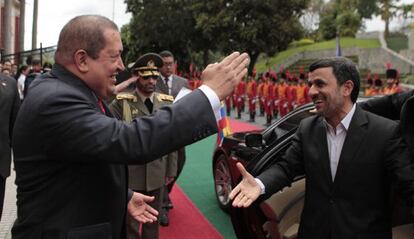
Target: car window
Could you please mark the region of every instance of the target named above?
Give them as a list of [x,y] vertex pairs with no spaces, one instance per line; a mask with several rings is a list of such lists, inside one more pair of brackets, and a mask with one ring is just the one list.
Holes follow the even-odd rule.
[[276,138],[281,138],[287,133],[298,126],[301,120],[308,117],[312,115],[312,114],[309,110],[305,110],[292,115],[286,119],[287,120],[281,122],[274,130],[274,135],[275,133]]
[[281,157],[290,145],[291,143],[291,139],[296,129],[297,128],[295,128],[283,137],[283,139],[273,142],[272,144],[259,154],[257,155],[255,159],[250,162],[247,166],[247,170],[254,176],[256,176],[263,172],[263,171],[269,167]]

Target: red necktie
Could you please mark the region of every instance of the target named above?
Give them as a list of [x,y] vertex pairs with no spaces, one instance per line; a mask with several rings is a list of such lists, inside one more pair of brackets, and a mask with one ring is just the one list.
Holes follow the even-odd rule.
[[98,99],[98,104],[101,110],[105,115],[106,111],[103,105],[103,103],[101,99]]

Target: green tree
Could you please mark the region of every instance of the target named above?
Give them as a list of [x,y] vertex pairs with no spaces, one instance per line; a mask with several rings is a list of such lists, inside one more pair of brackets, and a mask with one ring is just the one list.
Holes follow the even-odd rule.
[[309,0],[276,1],[272,0],[216,0],[206,1],[184,0],[156,0],[146,1],[126,0],[127,6],[127,11],[131,12],[133,16],[129,25],[129,35],[125,33],[130,38],[125,41],[129,48],[128,58],[136,57],[141,53],[148,51],[156,51],[164,49],[170,49],[181,60],[185,62],[183,69],[188,69],[188,65],[193,59],[195,55],[202,55],[203,65],[207,64],[212,52],[220,52],[226,54],[235,50],[248,52],[251,57],[250,71],[252,69],[260,53],[272,55],[287,48],[288,44],[293,40],[301,37],[302,29],[299,19]]
[[384,36],[387,37],[389,36],[389,24],[393,17],[396,16],[397,12],[399,9],[397,5],[395,4],[400,1],[398,0],[382,0],[378,1],[378,13],[383,21],[385,22],[385,25]]
[[337,33],[341,36],[347,36],[354,37],[356,33],[362,25],[362,18],[358,11],[358,0],[335,0],[327,3],[323,11],[319,28],[322,39],[331,39],[335,37]]
[[190,36],[196,33],[194,31],[195,20],[189,8],[190,0],[177,0],[173,1],[165,0],[153,0],[149,1],[139,0],[126,0],[127,6],[127,11],[132,13],[132,18],[129,24],[129,30],[130,34],[127,43],[129,50],[127,57],[129,59],[135,59],[140,55],[147,52],[159,52],[167,49],[173,52],[176,59],[181,61],[177,64],[181,70],[185,70],[189,66],[191,51],[190,44]]
[[214,37],[210,40],[217,43],[224,53],[228,53],[235,50],[247,52],[251,56],[251,61],[249,67],[251,73],[259,54],[264,53],[271,56],[287,48],[288,44],[292,41],[301,37],[302,33],[302,28],[299,19],[309,0],[274,1],[268,0],[238,0],[230,1],[216,0],[194,5],[194,10],[198,29],[202,31],[204,35]]

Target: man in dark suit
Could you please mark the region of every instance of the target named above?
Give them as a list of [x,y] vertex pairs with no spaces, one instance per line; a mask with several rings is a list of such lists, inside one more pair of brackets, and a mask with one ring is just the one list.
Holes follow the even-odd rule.
[[20,100],[17,87],[16,80],[10,77],[4,75],[0,73],[0,218],[1,218],[3,206],[5,189],[6,182],[6,178],[10,176],[11,154],[11,146],[12,132],[14,124],[20,104]]
[[306,119],[302,121],[294,137],[291,145],[282,159],[254,178],[238,163],[238,167],[243,176],[243,181],[230,193],[230,198],[234,199],[233,205],[237,207],[247,207],[262,194],[271,195],[289,185],[296,176],[306,174],[305,202],[299,229],[299,238],[337,239],[380,238],[391,238],[391,226],[390,189],[392,183],[412,206],[414,199],[414,165],[405,143],[398,135],[398,126],[396,122],[381,117],[364,111],[355,104],[359,90],[359,74],[354,64],[345,58],[330,58],[317,61],[309,66],[311,88],[309,92],[315,104],[318,115]]
[[[219,107],[219,100],[228,95],[241,78],[246,74],[247,54],[233,53],[218,64],[210,65],[203,71],[204,88],[187,95],[185,100],[178,102],[170,107],[162,107],[151,117],[143,117],[128,123],[115,119],[103,101],[114,92],[117,73],[125,69],[121,57],[123,46],[117,26],[109,19],[96,15],[86,15],[76,17],[68,22],[61,31],[52,71],[34,80],[16,119],[13,135],[13,146],[15,157],[17,196],[17,218],[12,229],[12,238],[17,239],[51,238],[58,239],[100,239],[104,238],[125,239],[125,220],[127,211],[137,220],[144,223],[156,221],[157,212],[146,204],[153,198],[127,190],[127,164],[143,164],[214,133],[218,129],[215,114]],[[183,125],[193,125],[192,129],[181,127]]]
[[[166,50],[159,53],[163,60],[163,65],[160,69],[160,75],[157,81],[156,87],[156,91],[165,94],[172,95],[175,99],[179,92],[183,88],[189,88],[188,84],[188,80],[179,76],[175,74],[176,63],[173,55],[170,51]],[[173,178],[173,180],[165,187],[163,209],[160,216],[160,224],[163,226],[169,226],[168,212],[173,206],[171,201],[169,195],[175,182],[178,178],[184,166],[186,158],[185,148],[182,148],[177,151],[178,152],[177,171],[177,176]]]
[[364,102],[358,103],[363,109],[384,117],[394,120],[399,120],[401,128],[402,136],[407,143],[412,153],[414,153],[414,93],[414,90],[403,92],[376,98],[371,99]]
[[171,95],[175,98],[179,92],[183,87],[188,89],[188,80],[175,74],[175,67],[176,63],[173,54],[169,51],[166,50],[159,53],[162,58],[164,63],[160,70],[161,75],[158,79],[156,87],[156,91],[162,93]]

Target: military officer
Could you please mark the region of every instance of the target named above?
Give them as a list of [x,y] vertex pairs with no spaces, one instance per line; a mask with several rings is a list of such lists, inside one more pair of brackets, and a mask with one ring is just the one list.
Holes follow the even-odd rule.
[[392,69],[390,68],[386,70],[386,81],[387,85],[383,88],[383,94],[386,95],[390,95],[392,94],[401,92],[401,89],[398,84],[398,73],[396,69]]
[[[163,94],[155,92],[156,83],[160,74],[159,69],[163,64],[162,58],[158,54],[150,53],[141,56],[132,66],[132,70],[137,74],[136,89],[130,93],[118,93],[115,99],[110,106],[115,116],[128,122],[137,117],[146,116],[151,114],[159,108],[165,105],[173,103],[173,96]],[[143,193],[147,195],[155,196],[155,200],[150,205],[160,212],[162,201],[163,187],[167,181],[176,176],[177,168],[177,153],[173,152],[145,165],[132,165],[128,166],[129,172],[129,188],[135,191]],[[128,238],[159,238],[159,232],[158,223],[147,224],[143,224],[141,235],[139,233],[139,223],[132,218],[128,216],[127,221],[127,226]]]

